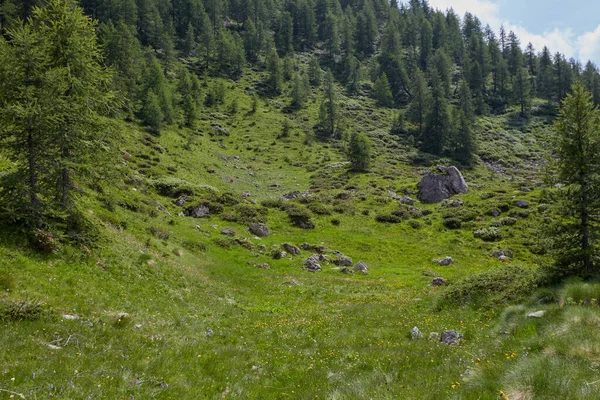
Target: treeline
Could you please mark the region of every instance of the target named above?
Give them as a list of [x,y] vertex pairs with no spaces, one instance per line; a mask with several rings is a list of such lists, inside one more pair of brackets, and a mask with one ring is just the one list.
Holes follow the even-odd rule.
[[[538,51],[529,43],[524,50],[515,32],[495,32],[470,13],[461,18],[451,10],[443,11],[431,9],[426,0],[410,0],[406,5],[394,0],[307,0],[79,0],[86,13],[99,21],[98,36],[104,50],[106,63],[116,69],[115,86],[127,97],[126,109],[157,130],[164,123],[171,123],[183,112],[186,125],[193,125],[196,112],[206,96],[208,104],[221,101],[218,90],[201,95],[197,79],[207,75],[238,79],[248,64],[256,64],[270,71],[264,93],[280,94],[290,85],[295,106],[302,106],[302,91],[309,90],[308,79],[313,86],[320,81],[295,63],[293,53],[311,51],[318,56],[317,65],[331,71],[336,81],[345,87],[349,95],[357,93],[361,81],[374,81],[373,95],[384,106],[410,106],[407,119],[419,126],[416,140],[431,142],[426,133],[438,129],[434,120],[445,120],[445,103],[461,104],[461,80],[466,82],[473,111],[478,114],[497,112],[509,105],[518,105],[524,117],[528,114],[532,97],[540,97],[555,105],[564,97],[575,80],[580,79],[592,93],[596,102],[600,102],[600,77],[597,67],[590,61],[585,65],[544,48]],[[43,0],[4,0],[0,13],[0,22],[3,30],[16,21],[26,19],[35,5],[43,5]],[[423,149],[439,153],[438,146],[426,144]],[[439,111],[443,114],[433,116],[428,114]]]

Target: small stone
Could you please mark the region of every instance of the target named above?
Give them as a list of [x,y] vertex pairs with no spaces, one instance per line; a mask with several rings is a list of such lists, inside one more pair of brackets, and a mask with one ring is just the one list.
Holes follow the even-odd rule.
[[528,188],[524,186],[521,186],[519,190],[522,192],[527,193],[531,192],[531,189]]
[[446,286],[447,284],[447,280],[441,277],[436,277],[431,281],[431,285],[434,286]]
[[496,217],[500,216],[501,212],[497,209],[496,210],[495,208],[491,210],[490,215],[494,216],[492,217]]
[[259,245],[258,248],[259,251],[262,251],[266,250],[267,246],[263,244],[261,245]]
[[351,274],[349,275],[353,274],[353,272],[350,268],[346,267],[344,267],[340,269],[340,273],[347,274]]
[[301,251],[299,248],[293,245],[287,243],[283,245],[284,248],[289,254],[294,255],[299,255]]
[[263,263],[260,267],[263,269],[270,269],[270,265],[267,263]]
[[541,310],[539,311],[533,312],[528,314],[527,317],[528,318],[540,318],[544,316],[546,312],[547,311]]
[[70,314],[66,314],[61,317],[65,320],[78,320],[80,317],[77,315]]
[[221,231],[221,235],[229,236],[231,237],[236,236],[236,232],[233,229],[229,228],[225,228]]
[[449,256],[442,259],[436,260],[436,263],[441,266],[450,266],[454,262],[452,258],[452,257],[449,257]]
[[515,202],[515,206],[519,207],[520,208],[528,208],[529,206],[529,202],[525,200],[519,200]]
[[343,254],[338,252],[337,256],[338,258],[332,262],[336,265],[344,267],[349,267],[353,265],[353,260],[349,257],[348,257]]
[[320,272],[321,270],[321,266],[319,263],[319,255],[311,255],[306,261],[304,265],[305,269],[311,272]]
[[460,333],[454,330],[446,330],[441,333],[441,340],[440,340],[442,344],[453,346],[454,345],[458,345],[463,337],[464,336]]
[[415,201],[411,198],[407,196],[403,196],[400,200],[400,203],[403,204],[411,206],[413,206]]
[[251,192],[247,191],[243,191],[245,192],[242,192],[242,197],[246,198],[251,197]]
[[413,340],[419,339],[423,336],[420,330],[416,326],[412,328],[411,335],[411,336]]
[[362,261],[360,261],[354,266],[353,271],[362,273],[363,275],[367,275],[368,273],[368,268],[366,264]]

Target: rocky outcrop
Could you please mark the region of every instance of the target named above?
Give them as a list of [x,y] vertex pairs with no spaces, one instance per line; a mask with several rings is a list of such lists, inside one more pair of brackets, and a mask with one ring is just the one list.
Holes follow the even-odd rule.
[[256,224],[250,224],[249,228],[250,232],[259,237],[265,237],[270,235],[270,230],[265,224],[259,223]]
[[437,167],[439,174],[429,174],[423,177],[421,181],[417,184],[418,190],[418,197],[421,202],[426,203],[438,203],[457,194],[464,194],[468,192],[468,186],[459,170],[455,166],[449,167]]

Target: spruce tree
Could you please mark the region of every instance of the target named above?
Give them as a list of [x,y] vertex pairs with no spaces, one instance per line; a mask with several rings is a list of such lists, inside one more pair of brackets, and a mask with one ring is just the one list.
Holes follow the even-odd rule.
[[531,93],[530,78],[527,69],[524,67],[518,67],[516,75],[513,80],[513,94],[516,105],[517,103],[520,107],[520,115],[523,117],[527,117],[528,114],[531,107]]
[[428,114],[428,107],[430,104],[430,93],[423,73],[420,69],[416,69],[413,77],[411,89],[412,98],[408,110],[407,116],[410,121],[417,124],[419,136],[423,133],[426,118]]
[[426,127],[421,137],[421,150],[436,155],[441,155],[445,145],[450,135],[452,124],[451,116],[446,98],[442,87],[441,80],[437,71],[432,70],[431,93],[431,99],[429,107],[429,111],[426,122]]
[[385,107],[389,107],[393,105],[393,98],[392,93],[390,89],[389,81],[385,73],[382,73],[376,81],[373,88],[373,96],[377,101],[379,105]]
[[473,127],[475,118],[469,86],[464,80],[460,82],[459,91],[459,104],[457,109],[455,118],[456,124],[452,150],[454,158],[463,164],[468,166],[472,165],[476,151],[476,141]]
[[335,90],[333,76],[329,71],[325,78],[325,88],[324,97],[320,105],[319,122],[318,128],[322,136],[326,138],[337,138],[341,137],[340,124],[339,106]]

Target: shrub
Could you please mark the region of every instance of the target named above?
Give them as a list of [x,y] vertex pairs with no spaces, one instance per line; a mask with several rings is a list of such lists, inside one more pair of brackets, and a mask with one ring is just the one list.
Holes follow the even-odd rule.
[[487,228],[484,228],[477,230],[473,232],[474,237],[482,239],[484,241],[492,242],[494,241],[498,241],[502,239],[502,233],[500,229],[496,227],[491,227]]
[[310,202],[307,206],[309,210],[318,215],[332,215],[332,208],[324,204],[315,202]]
[[375,219],[377,222],[388,223],[398,223],[402,222],[402,218],[396,215],[390,214],[378,214],[380,215],[376,215]]
[[519,300],[529,295],[537,286],[539,282],[539,278],[536,272],[530,269],[523,267],[510,265],[504,267],[469,276],[449,286],[443,293],[438,304],[438,308],[447,305],[464,305],[468,303],[472,303],[485,308],[494,307],[501,303]]
[[449,219],[444,219],[443,224],[446,228],[451,229],[457,229],[461,228],[462,223],[460,219],[456,218],[447,218]]
[[224,213],[221,218],[227,221],[234,222],[244,225],[247,225],[255,223],[265,223],[268,213],[268,209],[263,207],[257,207],[252,205],[246,204],[239,204],[233,208],[231,212]]
[[43,315],[45,310],[45,305],[36,300],[25,299],[21,301],[4,301],[0,303],[0,321],[32,321],[40,319]]
[[185,195],[192,195],[204,192],[216,193],[218,190],[210,186],[193,184],[182,179],[171,177],[161,178],[150,181],[150,186],[154,188],[158,194],[168,197],[175,198]]
[[451,208],[445,211],[443,215],[443,219],[455,219],[459,220],[463,223],[472,221],[476,219],[478,215],[478,212],[464,208]]
[[157,238],[162,240],[166,240],[169,239],[170,235],[170,233],[162,229],[155,227],[150,227],[149,230],[150,233]]
[[589,305],[596,306],[600,305],[600,283],[589,283],[572,281],[566,284],[560,292],[560,300],[561,304],[572,305]]
[[308,208],[301,206],[294,205],[286,206],[286,212],[293,223],[298,226],[302,228],[312,229],[315,225],[311,223],[312,213]]
[[508,226],[512,226],[516,224],[517,220],[515,218],[507,217],[508,218],[503,218],[498,220],[492,221],[491,225],[494,227]]
[[32,239],[32,243],[35,248],[40,252],[48,254],[55,253],[59,251],[61,247],[60,239],[57,235],[43,229],[37,229],[34,233]]
[[283,209],[283,208],[285,204],[282,200],[278,199],[266,199],[268,200],[263,200],[261,203],[262,206],[266,208],[279,209]]

